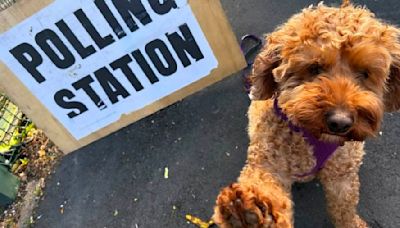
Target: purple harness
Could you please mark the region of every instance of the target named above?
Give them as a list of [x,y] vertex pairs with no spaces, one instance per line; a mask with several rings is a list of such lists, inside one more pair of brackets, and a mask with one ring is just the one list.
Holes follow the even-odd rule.
[[299,132],[303,133],[303,136],[308,143],[313,146],[314,152],[314,156],[317,161],[316,165],[311,171],[304,174],[296,175],[296,177],[304,177],[315,174],[322,169],[325,163],[329,158],[336,150],[339,146],[338,144],[332,143],[323,142],[317,139],[310,133],[306,129],[293,125],[291,121],[288,118],[283,112],[279,106],[277,97],[274,100],[274,108],[276,115],[284,121],[288,123],[290,129],[295,132]]

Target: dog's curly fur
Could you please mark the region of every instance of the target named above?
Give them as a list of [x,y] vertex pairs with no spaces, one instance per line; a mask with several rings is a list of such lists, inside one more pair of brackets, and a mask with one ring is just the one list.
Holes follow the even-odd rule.
[[[384,111],[394,111],[400,109],[400,29],[379,20],[366,7],[357,7],[344,0],[342,7],[329,7],[322,4],[305,9],[267,36],[266,45],[256,58],[251,76],[253,85],[251,90],[252,102],[248,111],[250,144],[248,150],[248,158],[237,182],[223,189],[217,199],[213,219],[222,228],[238,227],[253,228],[275,227],[284,228],[293,227],[293,204],[291,198],[291,184],[297,181],[303,182],[318,178],[323,185],[326,196],[328,210],[336,227],[350,228],[355,227],[367,227],[367,223],[357,214],[360,183],[358,173],[364,153],[363,142],[367,137],[375,135],[379,130]],[[287,122],[282,120],[274,113],[272,96],[278,97],[280,107],[293,123],[306,129],[319,139],[342,144],[321,170],[317,174],[301,178],[295,175],[306,173],[315,166],[316,161],[313,155],[313,148],[306,142],[301,134],[290,130]],[[326,114],[337,109],[344,110],[354,118],[354,124],[346,134],[332,134],[326,126]]]

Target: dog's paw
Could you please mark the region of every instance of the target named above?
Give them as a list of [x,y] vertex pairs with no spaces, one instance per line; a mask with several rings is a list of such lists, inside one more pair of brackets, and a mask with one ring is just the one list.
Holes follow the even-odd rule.
[[[247,186],[236,183],[223,189],[218,196],[213,217],[214,222],[219,226],[223,228],[286,228],[291,227],[290,223],[285,223],[287,226],[278,225],[277,220],[278,220],[277,216],[282,217],[282,213],[274,210],[273,202],[264,194],[254,186]],[[278,219],[282,221],[282,218]]]

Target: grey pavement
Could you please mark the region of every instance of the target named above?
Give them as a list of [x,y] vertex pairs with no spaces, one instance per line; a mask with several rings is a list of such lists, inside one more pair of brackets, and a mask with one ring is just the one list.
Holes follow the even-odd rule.
[[[245,114],[250,101],[244,92],[240,75],[236,74],[157,113],[131,125],[103,139],[64,157],[54,173],[48,181],[44,197],[36,211],[36,216],[41,216],[35,227],[64,228],[79,227],[129,227],[138,228],[179,227],[195,227],[186,223],[184,214],[192,214],[207,220],[212,214],[212,208],[220,188],[234,181],[239,174],[245,160],[248,141],[246,133],[247,120]],[[381,137],[368,141],[366,147],[367,153],[361,171],[361,198],[359,208],[361,215],[369,222],[371,227],[384,228],[400,228],[400,114],[388,114],[385,118]],[[221,0],[238,38],[247,33],[259,35],[272,31],[277,25],[285,21],[289,16],[316,1],[298,0]],[[293,191],[295,206],[295,226],[299,228],[320,228],[331,227],[325,208],[325,202],[322,189],[316,182],[294,185]],[[393,23],[400,24],[400,2],[396,0],[368,0],[356,2],[366,5],[380,17]],[[169,167],[169,179],[164,179],[164,167]],[[326,1],[327,4],[338,3],[338,1]],[[61,204],[64,208],[64,212],[60,213]]]

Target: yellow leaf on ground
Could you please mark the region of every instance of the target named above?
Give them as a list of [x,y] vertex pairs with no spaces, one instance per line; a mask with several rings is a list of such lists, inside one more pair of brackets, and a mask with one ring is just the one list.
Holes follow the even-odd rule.
[[39,156],[42,157],[46,155],[46,151],[44,149],[40,149],[38,152]]
[[208,228],[214,224],[214,223],[211,219],[209,222],[205,222],[199,218],[196,217],[188,214],[187,216],[186,214],[186,219],[193,224],[201,228]]
[[164,172],[164,178],[167,179],[169,178],[169,171],[168,167],[165,167]]

